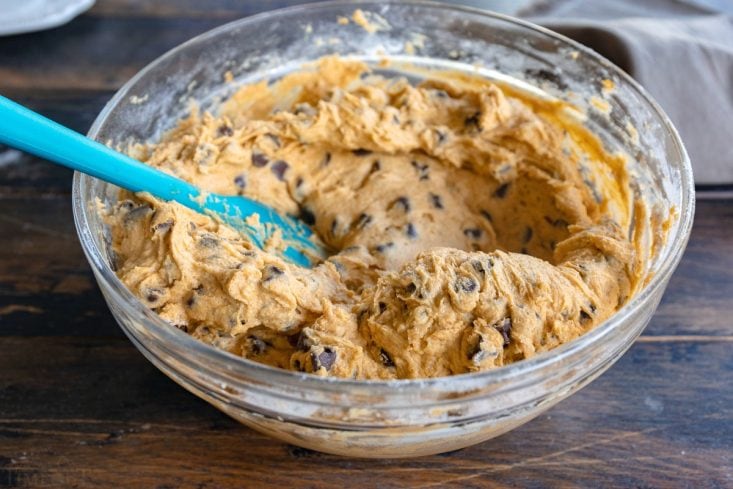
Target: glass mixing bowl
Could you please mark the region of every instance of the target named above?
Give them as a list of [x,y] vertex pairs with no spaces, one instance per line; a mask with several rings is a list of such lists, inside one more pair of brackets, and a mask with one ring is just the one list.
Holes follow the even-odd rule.
[[[189,98],[212,110],[242,83],[258,79],[273,79],[298,68],[303,62],[334,53],[357,56],[375,62],[384,56],[423,66],[475,72],[521,85],[521,79],[587,110],[585,124],[598,135],[609,150],[626,152],[634,169],[633,190],[673,210],[667,241],[657,248],[650,247],[645,286],[614,315],[589,333],[554,350],[496,370],[434,379],[385,381],[359,381],[327,378],[276,369],[241,358],[200,342],[164,322],[125,287],[112,270],[108,232],[94,205],[96,199],[115,201],[117,188],[77,172],[73,185],[73,206],[77,230],[84,250],[114,317],[137,348],[158,368],[182,386],[248,426],[293,444],[330,453],[367,457],[404,457],[438,453],[465,447],[496,436],[521,425],[583,387],[612,365],[630,346],[649,321],[682,254],[690,232],[694,208],[694,189],[690,163],[677,133],[665,114],[640,86],[613,65],[590,50],[545,29],[501,15],[449,5],[382,1],[357,3],[337,2],[308,5],[257,15],[222,26],[185,43],[154,61],[120,89],[97,118],[88,136],[112,145],[155,140],[187,112]],[[356,7],[365,10],[379,30],[370,34],[354,23],[339,25],[337,17],[350,17]]]

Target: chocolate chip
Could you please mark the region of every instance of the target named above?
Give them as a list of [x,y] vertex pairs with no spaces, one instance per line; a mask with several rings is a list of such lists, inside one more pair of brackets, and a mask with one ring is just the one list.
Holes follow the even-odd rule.
[[381,363],[386,367],[394,367],[395,365],[392,358],[388,352],[383,349],[381,349],[379,355]]
[[456,281],[454,285],[454,290],[457,292],[461,292],[469,293],[475,291],[478,285],[476,281],[472,278],[467,276],[459,276]]
[[237,188],[241,189],[245,189],[247,185],[246,176],[245,174],[240,174],[235,177],[233,181]]
[[302,332],[301,330],[301,333],[289,335],[286,335],[285,338],[290,346],[295,348]]
[[406,228],[406,233],[408,237],[412,238],[416,238],[418,235],[414,225],[411,223],[407,223]]
[[372,154],[372,151],[367,149],[360,149],[362,148],[354,150],[353,149],[352,153],[357,156],[366,156]]
[[511,318],[505,318],[497,322],[493,326],[502,336],[504,341],[503,346],[506,347],[510,344],[511,340],[509,334],[512,327],[512,323]]
[[489,212],[485,210],[481,210],[480,212],[481,216],[485,218],[487,221],[492,222],[493,220],[492,216]]
[[477,112],[472,115],[466,118],[464,121],[465,126],[474,126],[480,129],[480,122],[481,112]]
[[187,301],[186,302],[187,307],[192,307],[195,303],[196,299],[194,295],[191,295]]
[[267,343],[261,339],[253,335],[247,336],[247,342],[249,349],[253,354],[258,355],[264,353],[267,349]]
[[392,202],[389,207],[391,208],[395,206],[397,206],[401,207],[404,212],[408,212],[411,210],[411,206],[409,198],[405,196],[400,196]]
[[263,275],[263,282],[267,282],[276,278],[284,274],[284,271],[280,268],[274,265],[268,265],[265,269]]
[[579,316],[579,320],[581,324],[584,324],[591,320],[592,318],[591,314],[590,314],[584,310],[581,309]]
[[229,136],[229,137],[233,135],[233,129],[229,126],[225,124],[220,126],[219,126],[217,130],[217,136],[221,137],[224,136]]
[[116,205],[122,210],[129,211],[135,207],[135,203],[133,201],[129,200],[125,200],[125,201],[120,202]]
[[494,192],[493,191],[493,196],[499,198],[504,198],[506,195],[510,185],[510,183],[505,183],[498,186]]
[[387,307],[386,303],[380,301],[378,304],[379,309],[380,313],[384,313],[386,311]]
[[405,287],[405,291],[406,289],[407,293],[411,294],[415,292],[417,288],[416,284],[412,282],[411,282],[406,286]]
[[337,357],[337,352],[332,349],[328,347],[324,347],[323,351],[317,355],[314,353],[311,354],[311,358],[313,366],[314,371],[319,369],[322,367],[327,370],[327,371],[331,369],[335,362]]
[[419,180],[423,181],[429,179],[429,164],[423,164],[417,161],[413,160],[411,164],[418,174]]
[[279,180],[283,181],[285,172],[289,169],[289,164],[283,160],[276,160],[271,167],[272,172]]
[[375,246],[375,251],[379,253],[383,253],[394,246],[394,242],[388,242]]
[[327,166],[330,164],[332,156],[330,152],[326,152],[328,153],[325,153],[321,166]]
[[252,166],[256,167],[261,168],[267,165],[269,161],[268,157],[262,153],[253,151],[251,157]]
[[440,130],[436,130],[437,141],[439,145],[443,144],[446,141],[447,137],[446,133]]
[[314,344],[313,342],[304,329],[297,337],[297,341],[294,346],[300,351],[308,351]]
[[431,202],[433,206],[434,207],[438,209],[444,209],[442,198],[438,195],[430,192],[429,197]]
[[525,230],[522,240],[523,243],[528,243],[531,239],[533,235],[533,231],[531,227],[527,227]]
[[146,300],[149,302],[154,303],[158,301],[159,299],[161,297],[154,292],[149,292],[146,297]]
[[174,219],[169,219],[165,221],[157,224],[155,224],[152,228],[152,230],[157,233],[164,234],[168,231],[170,230],[174,223]]
[[561,218],[555,219],[552,218],[548,216],[543,217],[547,223],[555,227],[563,228],[568,226],[569,224],[566,220]]
[[372,220],[372,216],[369,215],[365,213],[361,213],[358,217],[355,225],[356,229],[362,229],[368,225]]
[[471,262],[471,264],[475,271],[481,275],[485,275],[485,270],[483,265],[479,260],[475,260]]
[[467,228],[463,230],[464,235],[472,239],[480,239],[483,233],[483,230],[479,228]]
[[304,206],[300,208],[300,212],[298,218],[306,224],[306,225],[311,226],[315,225],[316,221],[316,217],[314,213],[308,208]]

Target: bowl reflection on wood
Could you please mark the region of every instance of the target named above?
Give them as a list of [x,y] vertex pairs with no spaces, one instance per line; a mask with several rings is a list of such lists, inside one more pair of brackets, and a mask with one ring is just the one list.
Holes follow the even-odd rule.
[[[155,140],[185,115],[189,98],[212,110],[241,84],[261,79],[274,79],[299,68],[303,63],[330,54],[352,55],[373,63],[386,56],[424,66],[445,67],[473,72],[476,65],[540,85],[550,94],[581,105],[599,92],[603,80],[611,80],[615,88],[605,115],[589,111],[586,125],[599,135],[609,150],[626,152],[632,159],[637,177],[635,189],[676,210],[667,241],[648,259],[648,284],[616,314],[589,333],[550,352],[496,370],[444,378],[382,382],[333,379],[276,369],[246,360],[199,342],[167,324],[132,295],[114,274],[108,232],[96,210],[96,199],[115,201],[117,188],[77,173],[74,178],[73,201],[77,233],[114,317],[137,348],[157,367],[181,385],[248,426],[293,444],[325,452],[362,457],[404,457],[438,453],[465,447],[496,436],[521,425],[584,386],[610,367],[630,346],[649,321],[682,254],[690,231],[694,208],[694,194],[690,164],[677,133],[659,107],[629,77],[593,52],[542,28],[499,15],[447,5],[401,2],[333,2],[292,8],[250,17],[218,28],[181,45],[146,67],[119,91],[95,121],[89,136],[116,145]],[[338,25],[337,17],[350,17],[356,7],[379,16],[391,27],[370,34],[356,25]],[[236,83],[223,84],[224,73],[230,72]],[[635,137],[629,137],[629,127],[642,128]]]

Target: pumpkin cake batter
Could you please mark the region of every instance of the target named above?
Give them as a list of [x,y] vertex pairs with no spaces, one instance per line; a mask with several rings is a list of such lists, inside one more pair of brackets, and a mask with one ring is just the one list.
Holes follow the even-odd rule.
[[205,342],[257,362],[318,375],[363,379],[425,378],[485,370],[516,362],[574,339],[609,317],[628,299],[638,281],[635,249],[630,240],[630,208],[623,162],[604,153],[589,134],[562,122],[563,106],[535,100],[483,80],[463,76],[430,78],[415,87],[405,80],[379,77],[359,62],[330,57],[272,84],[261,83],[243,87],[214,115],[195,111],[157,144],[135,148],[132,155],[211,192],[245,195],[303,219],[336,254],[312,269],[302,269],[256,247],[232,229],[176,204],[122,192],[118,203],[107,209],[118,276],[141,300],[172,325]]

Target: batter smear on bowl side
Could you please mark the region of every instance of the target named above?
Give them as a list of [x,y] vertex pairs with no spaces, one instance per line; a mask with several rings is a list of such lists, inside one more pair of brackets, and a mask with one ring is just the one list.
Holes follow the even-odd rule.
[[195,111],[158,143],[135,148],[133,156],[215,193],[242,194],[302,218],[336,254],[313,269],[300,268],[254,246],[246,238],[214,220],[175,204],[121,191],[119,201],[105,211],[116,256],[116,273],[128,288],[167,322],[200,340],[251,360],[286,369],[347,378],[378,379],[438,377],[495,368],[533,356],[576,338],[613,314],[636,291],[641,266],[633,239],[632,208],[624,159],[604,153],[597,139],[567,117],[563,103],[538,100],[480,78],[443,74],[413,86],[404,79],[379,77],[361,63],[329,56],[270,85],[265,82],[243,87],[213,115]]

